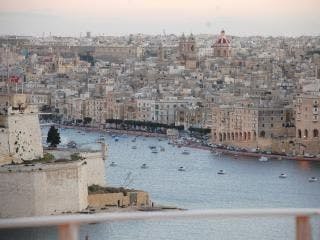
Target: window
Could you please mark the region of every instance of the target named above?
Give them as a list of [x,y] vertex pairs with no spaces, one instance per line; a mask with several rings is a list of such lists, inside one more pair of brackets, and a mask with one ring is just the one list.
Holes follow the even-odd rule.
[[308,138],[308,131],[309,130],[305,129],[304,134],[304,138]]
[[319,137],[319,131],[316,129],[314,129],[313,132],[313,137],[315,138]]

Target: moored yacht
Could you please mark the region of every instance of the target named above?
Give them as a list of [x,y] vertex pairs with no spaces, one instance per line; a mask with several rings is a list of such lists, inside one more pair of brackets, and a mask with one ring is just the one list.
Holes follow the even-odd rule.
[[190,153],[190,151],[186,149],[185,148],[182,152],[182,154],[187,155],[191,154]]
[[117,165],[115,162],[111,162],[110,166],[113,167],[117,166]]
[[316,177],[310,177],[309,180],[309,182],[314,182],[318,181],[318,178]]
[[158,152],[157,148],[152,148],[152,153],[158,153]]
[[143,163],[141,166],[141,169],[147,169],[148,168],[147,164]]
[[282,172],[279,176],[279,178],[287,178],[287,174],[283,173]]
[[182,166],[178,168],[178,171],[186,171],[186,169]]
[[262,155],[259,159],[260,162],[265,162],[269,160],[267,157],[263,156]]

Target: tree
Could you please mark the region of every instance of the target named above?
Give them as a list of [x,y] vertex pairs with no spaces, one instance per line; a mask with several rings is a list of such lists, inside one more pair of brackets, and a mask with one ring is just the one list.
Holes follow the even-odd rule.
[[60,139],[60,134],[57,129],[53,126],[51,126],[48,132],[47,139],[46,143],[50,144],[50,147],[52,147],[56,148],[59,143],[60,145],[61,140]]

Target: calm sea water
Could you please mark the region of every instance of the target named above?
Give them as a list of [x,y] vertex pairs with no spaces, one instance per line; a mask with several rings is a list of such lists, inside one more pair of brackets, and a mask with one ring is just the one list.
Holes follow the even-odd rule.
[[[320,207],[320,182],[309,183],[308,178],[313,176],[320,177],[320,163],[315,162],[280,160],[260,162],[256,159],[241,158],[237,159],[225,156],[220,157],[214,156],[208,151],[189,148],[190,154],[185,156],[181,153],[184,148],[178,148],[168,144],[167,140],[160,141],[156,138],[137,137],[136,142],[132,142],[133,136],[120,136],[117,143],[109,134],[103,133],[109,146],[106,164],[106,180],[108,184],[115,186],[124,186],[148,191],[153,201],[160,204],[177,206],[190,209],[225,208],[245,208]],[[104,239],[108,240],[151,239],[157,240],[168,239],[182,240],[205,239],[294,239],[295,227],[294,218],[257,218],[235,219],[199,220],[140,221],[89,225],[81,226],[80,239],[84,239],[88,235],[90,240]],[[0,231],[0,239],[57,239],[55,228],[42,228],[40,229],[27,229],[11,231]],[[94,143],[99,137],[101,133],[84,132],[70,129],[60,130],[62,137],[62,145],[73,139],[83,148],[99,149],[99,145]],[[314,239],[319,239],[319,231],[320,219],[312,219],[314,234]],[[150,144],[165,148],[165,152],[153,153],[149,149]],[[277,177],[283,172],[289,176],[284,180]],[[144,170],[139,167],[145,162],[150,168]],[[226,175],[220,175],[216,173],[221,169],[226,170]],[[183,172],[176,170],[182,165],[187,170]],[[114,167],[109,166],[112,161],[118,165]],[[46,128],[42,130],[45,135],[48,129]],[[134,144],[138,149],[131,149]]]

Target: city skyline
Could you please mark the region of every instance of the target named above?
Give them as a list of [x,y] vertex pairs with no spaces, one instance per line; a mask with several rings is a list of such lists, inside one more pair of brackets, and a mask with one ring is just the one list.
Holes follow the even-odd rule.
[[65,2],[58,0],[53,4],[49,1],[28,0],[22,3],[17,0],[10,1],[4,0],[0,9],[0,34],[31,35],[39,36],[51,34],[61,36],[79,36],[89,30],[95,35],[125,35],[131,33],[162,34],[164,30],[168,33],[180,34],[184,32],[189,33],[218,33],[223,27],[229,34],[242,36],[259,35],[288,36],[311,35],[319,35],[320,17],[317,13],[320,3],[315,0],[308,0],[302,5],[300,1],[295,0],[291,1],[285,0],[280,2],[275,0],[265,1],[240,0],[236,2],[229,0],[225,1],[217,0],[213,1],[205,0],[199,1],[189,0],[185,1],[177,0],[173,2],[168,0],[160,1],[133,0],[117,1],[113,0],[105,1],[99,0],[89,1],[85,0]]

